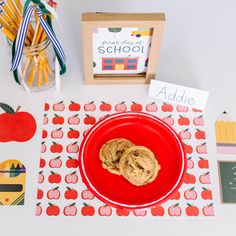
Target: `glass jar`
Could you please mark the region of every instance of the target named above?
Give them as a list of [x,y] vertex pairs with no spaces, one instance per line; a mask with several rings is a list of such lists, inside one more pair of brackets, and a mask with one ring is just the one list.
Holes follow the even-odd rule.
[[[56,75],[55,68],[56,56],[52,44],[47,38],[45,41],[34,46],[25,46],[23,52],[20,64],[18,68],[18,74],[19,80],[22,86],[27,90],[31,92],[41,91],[49,88],[55,84]],[[10,41],[8,40],[8,44],[12,45]]]

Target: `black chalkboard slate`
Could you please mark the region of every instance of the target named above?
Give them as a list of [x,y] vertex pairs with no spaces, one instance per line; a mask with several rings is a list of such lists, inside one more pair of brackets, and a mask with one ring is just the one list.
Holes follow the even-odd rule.
[[235,162],[231,161],[218,161],[218,163],[220,178],[221,197],[222,202],[225,203],[236,203],[236,160]]

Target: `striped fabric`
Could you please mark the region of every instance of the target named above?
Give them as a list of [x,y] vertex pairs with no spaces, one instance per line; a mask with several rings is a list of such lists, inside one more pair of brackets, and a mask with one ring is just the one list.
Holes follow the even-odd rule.
[[56,37],[54,33],[49,26],[48,23],[44,20],[42,11],[41,11],[40,7],[36,5],[37,6],[29,6],[24,17],[17,36],[16,41],[16,49],[14,57],[12,62],[11,71],[15,71],[18,67],[19,66],[23,51],[26,38],[26,34],[28,29],[30,19],[32,14],[35,9],[39,17],[40,23],[47,35],[49,39],[53,45],[54,49],[57,53],[64,64],[65,64],[66,61],[66,57],[61,45],[60,44]]

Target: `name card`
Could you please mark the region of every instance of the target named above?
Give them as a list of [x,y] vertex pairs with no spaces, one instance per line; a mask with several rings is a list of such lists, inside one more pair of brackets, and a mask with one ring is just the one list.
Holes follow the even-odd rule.
[[208,98],[209,92],[192,88],[187,87],[155,80],[151,80],[150,86],[149,88],[148,97],[163,101],[163,102],[170,103],[174,103],[190,107],[201,110],[204,110],[206,103]]

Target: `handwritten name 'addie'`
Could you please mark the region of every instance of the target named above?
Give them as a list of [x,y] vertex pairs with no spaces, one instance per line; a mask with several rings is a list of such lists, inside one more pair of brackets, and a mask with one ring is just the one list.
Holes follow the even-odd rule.
[[156,99],[165,100],[167,100],[171,102],[181,103],[186,105],[189,106],[189,105],[191,106],[195,104],[195,99],[192,97],[188,96],[185,90],[181,90],[177,89],[173,90],[168,90],[168,87],[167,89],[165,85],[160,91],[156,93]]

